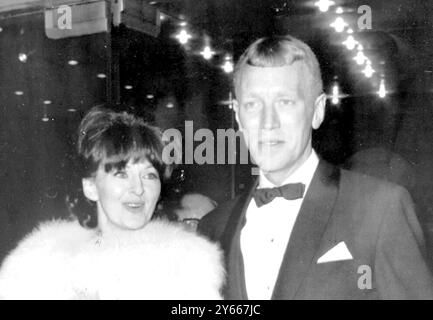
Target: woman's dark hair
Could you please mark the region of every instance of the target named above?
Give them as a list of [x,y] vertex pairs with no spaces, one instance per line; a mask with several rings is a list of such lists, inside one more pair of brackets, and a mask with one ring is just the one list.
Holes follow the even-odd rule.
[[[78,130],[78,160],[77,167],[80,179],[93,177],[98,169],[102,165],[105,171],[122,170],[131,160],[134,164],[146,159],[152,164],[159,174],[161,181],[168,179],[172,170],[171,166],[164,163],[162,156],[164,146],[160,130],[147,124],[141,119],[127,112],[118,112],[97,106],[91,109],[83,118]],[[79,220],[80,224],[86,227],[95,227],[97,223],[95,204],[86,198],[83,204],[80,198],[85,198],[80,189],[81,197],[68,197],[67,202],[70,210]]]

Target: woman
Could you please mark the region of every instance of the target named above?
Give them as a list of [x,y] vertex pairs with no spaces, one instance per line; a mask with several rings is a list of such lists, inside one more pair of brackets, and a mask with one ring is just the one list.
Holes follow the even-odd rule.
[[[151,220],[161,193],[161,180],[169,176],[170,170],[162,158],[163,146],[159,131],[127,113],[118,113],[99,108],[93,108],[82,121],[79,129],[78,152],[81,159],[83,193],[96,209],[90,219],[82,211],[74,221],[59,220],[43,223],[22,241],[18,246],[5,260],[0,270],[0,298],[7,299],[219,299],[224,275],[219,249],[213,244],[180,226],[161,220]],[[83,225],[90,225],[96,219],[96,228],[91,229]]]

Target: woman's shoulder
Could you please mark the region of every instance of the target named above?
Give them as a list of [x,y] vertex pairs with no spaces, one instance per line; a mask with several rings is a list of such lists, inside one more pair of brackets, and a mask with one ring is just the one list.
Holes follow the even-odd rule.
[[14,253],[38,250],[39,251],[44,250],[48,250],[51,252],[59,250],[65,250],[70,247],[71,243],[78,245],[82,242],[84,242],[94,234],[93,231],[84,228],[75,220],[53,219],[55,220],[46,221],[41,223],[31,232],[20,241],[17,247],[12,253]]
[[65,284],[67,278],[69,273],[69,267],[74,256],[79,253],[87,240],[92,236],[93,232],[80,226],[77,221],[55,220],[41,223],[30,233],[21,240],[16,247],[4,260],[1,266],[0,273],[0,298],[22,299],[45,298],[66,298],[71,296],[70,286]]
[[206,251],[210,248],[213,250],[219,250],[217,244],[210,241],[205,237],[195,232],[189,230],[180,223],[172,222],[162,219],[157,219],[150,222],[141,230],[137,233],[137,237],[142,241],[150,245],[155,244],[162,244],[167,247],[168,246],[173,245],[179,248],[191,249],[192,246],[196,250],[202,249]]

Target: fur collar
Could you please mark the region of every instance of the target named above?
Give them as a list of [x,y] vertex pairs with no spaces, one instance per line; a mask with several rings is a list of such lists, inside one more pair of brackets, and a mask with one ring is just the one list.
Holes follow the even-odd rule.
[[188,231],[179,225],[159,220],[150,221],[143,229],[136,231],[121,231],[108,235],[100,235],[94,230],[83,229],[77,222],[55,220],[42,224],[20,242],[18,246],[5,260],[0,270],[0,297],[8,299],[132,299],[217,299],[221,298],[219,291],[223,283],[224,275],[221,252],[217,246],[199,235]]

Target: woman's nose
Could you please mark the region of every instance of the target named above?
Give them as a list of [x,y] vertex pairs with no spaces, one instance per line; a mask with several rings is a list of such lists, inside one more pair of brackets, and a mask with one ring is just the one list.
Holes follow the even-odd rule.
[[131,180],[131,189],[135,194],[140,196],[142,195],[144,191],[143,182],[141,178],[142,177],[136,176],[138,177],[133,177]]

